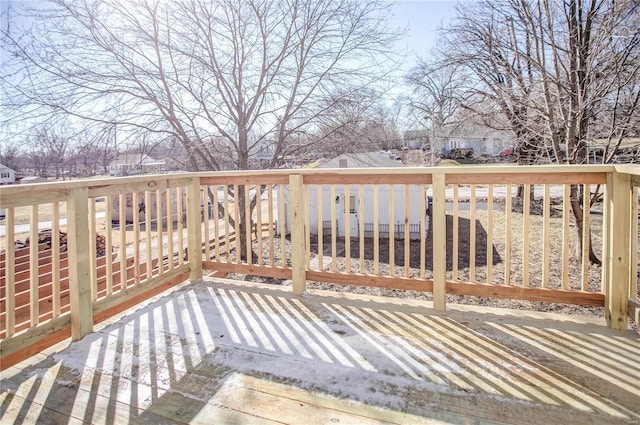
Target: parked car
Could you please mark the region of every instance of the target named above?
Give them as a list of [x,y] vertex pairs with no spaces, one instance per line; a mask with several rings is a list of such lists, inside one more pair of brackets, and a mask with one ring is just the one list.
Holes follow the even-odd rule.
[[514,153],[513,149],[509,148],[504,150],[499,154],[500,157],[504,157],[513,155]]

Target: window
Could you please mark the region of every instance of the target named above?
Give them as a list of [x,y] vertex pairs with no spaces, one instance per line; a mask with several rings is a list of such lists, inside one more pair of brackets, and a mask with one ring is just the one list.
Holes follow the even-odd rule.
[[356,196],[352,195],[349,198],[349,213],[354,214],[356,213]]

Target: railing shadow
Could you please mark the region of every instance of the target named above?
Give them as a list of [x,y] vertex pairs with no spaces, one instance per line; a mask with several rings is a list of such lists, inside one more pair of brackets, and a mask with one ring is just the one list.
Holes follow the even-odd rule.
[[[471,231],[471,221],[463,217],[458,217],[458,235],[460,235],[458,243],[458,268],[462,269],[470,267],[471,252],[469,243]],[[476,243],[475,256],[475,267],[482,267],[487,265],[487,233],[481,222],[476,219],[475,228],[475,239]],[[454,223],[453,216],[446,215],[447,254],[446,271],[453,271],[453,229]],[[429,270],[433,270],[433,254],[432,227],[429,226],[424,244],[425,256],[425,267]],[[420,268],[420,251],[422,247],[420,240],[410,240],[409,265],[413,268]],[[405,243],[403,239],[394,240],[395,265],[404,266],[405,262]],[[389,238],[380,238],[378,260],[383,263],[389,263]],[[360,256],[360,243],[357,235],[351,235],[350,240],[350,257],[357,260]],[[374,260],[374,245],[371,238],[365,238],[363,256],[365,260]],[[325,234],[323,238],[323,255],[331,255],[332,238],[330,234]],[[318,255],[318,236],[311,235],[310,251],[313,255]],[[492,245],[492,265],[500,264],[502,259],[497,249]],[[342,244],[346,243],[344,237],[339,237],[338,239]]]
[[[286,383],[307,391],[426,416],[448,414],[452,422],[472,418],[509,421],[506,405],[523,423],[560,423],[568,417],[574,422],[600,420],[609,423],[626,423],[640,420],[634,384],[640,371],[634,356],[640,344],[639,338],[616,335],[605,329],[594,333],[593,327],[517,315],[451,311],[446,315],[435,315],[423,306],[399,300],[365,301],[337,295],[295,297],[284,289],[207,282],[187,287],[156,300],[10,378],[3,379],[0,412],[3,421],[21,423],[45,421],[66,422],[70,418],[89,423],[164,422],[172,420],[188,423],[206,413],[208,418],[283,420],[276,407],[256,413],[257,405],[246,406],[231,395],[244,389],[229,384],[235,373]],[[256,397],[263,397],[265,390],[251,392]]]

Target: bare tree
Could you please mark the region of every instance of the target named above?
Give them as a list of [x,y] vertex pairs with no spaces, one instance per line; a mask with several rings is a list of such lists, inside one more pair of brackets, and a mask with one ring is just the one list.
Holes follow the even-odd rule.
[[[534,163],[543,158],[549,162],[565,164],[580,164],[588,161],[588,141],[604,132],[613,149],[638,121],[638,84],[640,77],[640,28],[639,24],[640,3],[633,0],[569,0],[562,2],[547,0],[481,0],[473,3],[461,3],[458,7],[458,16],[445,31],[447,41],[441,52],[448,63],[463,68],[469,76],[464,105],[478,113],[501,114],[516,137],[516,152],[520,163]],[[578,187],[573,185],[571,195],[573,212],[580,236],[583,211]],[[590,248],[590,260],[600,262]],[[609,162],[613,157],[611,150],[604,160]]]
[[53,168],[54,177],[57,179],[64,177],[64,172],[66,168],[68,155],[70,151],[71,140],[64,134],[50,130],[39,130],[35,137],[35,148],[34,152],[43,162],[42,167],[42,172],[48,175],[50,168]]
[[275,148],[269,166],[274,167],[299,146],[287,144],[296,134],[313,126],[316,118],[332,106],[326,102],[328,93],[337,93],[337,88],[368,86],[381,81],[397,33],[389,30],[386,21],[390,4],[377,0],[352,1],[340,0],[154,1],[85,0],[81,1],[52,0],[52,10],[31,10],[32,27],[21,32],[14,28],[3,36],[11,59],[0,77],[5,95],[15,116],[25,117],[61,113],[96,122],[118,123],[122,131],[142,131],[172,136],[184,146],[192,169],[216,170],[221,168],[220,158],[226,156],[240,169],[248,169],[250,157],[264,141],[272,141]]
[[462,67],[457,64],[439,60],[435,56],[429,61],[420,59],[416,67],[407,75],[406,81],[413,90],[412,95],[409,99],[410,106],[419,116],[419,122],[423,123],[429,132],[431,163],[435,164],[435,152],[439,146],[436,141],[442,137],[450,136],[462,123],[462,103],[467,90],[465,76],[461,71]]
[[122,143],[119,143],[115,134],[115,126],[108,124],[97,125],[93,123],[88,123],[92,125],[81,126],[75,134],[72,147],[74,154],[73,158],[74,166],[78,174],[83,175],[90,175],[101,174],[105,175],[109,173],[109,166],[113,160],[115,160],[119,152],[126,148]]
[[0,164],[4,165],[16,171],[20,171],[24,164],[23,155],[20,149],[17,144],[13,142],[8,141],[0,146]]
[[320,118],[317,132],[311,137],[319,152],[326,154],[337,155],[348,153],[367,152],[382,149],[396,148],[401,141],[395,120],[396,118],[393,110],[384,104],[378,91],[368,88],[364,88],[351,93],[339,93],[327,101],[331,106]]

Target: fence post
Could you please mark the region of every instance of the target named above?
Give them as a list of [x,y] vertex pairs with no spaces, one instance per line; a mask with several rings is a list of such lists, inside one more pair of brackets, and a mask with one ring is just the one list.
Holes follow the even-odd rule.
[[436,311],[446,311],[446,226],[445,203],[446,191],[445,174],[441,173],[434,173],[432,176],[432,188],[433,192],[432,205],[432,228],[433,256],[432,260],[433,264],[433,306]]
[[606,245],[604,252],[606,264],[606,274],[604,284],[605,288],[605,315],[608,326],[613,329],[627,330],[628,298],[630,282],[630,236],[631,188],[630,175],[616,171],[607,174],[607,194],[605,206],[607,210],[605,228],[607,233],[605,237]]
[[96,261],[90,255],[90,250],[88,210],[88,188],[84,187],[70,188],[67,197],[67,238],[70,305],[70,315],[72,340],[76,341],[93,331],[93,310],[90,271],[90,261]]
[[[202,278],[203,274],[202,269],[202,238],[201,217],[200,194],[200,181],[199,177],[192,177],[187,187],[187,231],[188,235],[187,240],[188,245],[187,249],[189,262],[189,278],[192,283]],[[205,220],[206,226],[209,222]]]
[[293,292],[296,295],[304,294],[306,288],[305,249],[305,231],[304,219],[303,188],[303,176],[299,174],[290,174],[289,179],[290,203],[290,211],[291,253]]

